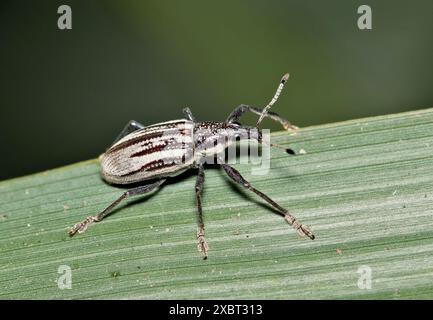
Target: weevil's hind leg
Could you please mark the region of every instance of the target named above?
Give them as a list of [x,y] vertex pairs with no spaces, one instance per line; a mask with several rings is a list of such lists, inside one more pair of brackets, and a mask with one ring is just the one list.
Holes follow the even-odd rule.
[[[232,111],[232,112],[228,117],[226,121],[227,122],[238,122],[240,118],[244,113],[248,111],[258,115],[261,115],[263,110],[259,108],[252,106],[242,104]],[[278,114],[274,112],[270,111],[268,111],[265,116],[281,124],[285,130],[296,130],[299,128],[298,127],[292,124],[286,119],[282,117]]]
[[190,108],[187,107],[182,110],[182,111],[188,120],[190,120],[194,122],[195,122],[195,118],[192,113],[190,109]]
[[132,196],[142,195],[151,191],[163,184],[167,179],[162,179],[153,183],[136,187],[125,192],[122,195],[96,216],[91,216],[87,218],[83,221],[76,224],[69,230],[69,235],[72,236],[77,233],[81,233],[85,232],[89,225],[93,224],[93,223],[101,221],[105,217],[110,214],[115,207],[122,201]]
[[203,258],[207,260],[209,247],[205,239],[205,231],[202,211],[201,198],[203,187],[204,182],[205,178],[203,165],[198,166],[198,175],[196,181],[195,189],[197,205],[197,247],[199,251],[203,254]]
[[112,144],[114,144],[127,135],[137,130],[144,128],[144,125],[134,120],[132,120],[128,122],[124,128],[113,142]]
[[286,222],[294,228],[300,236],[306,236],[313,240],[315,239],[315,237],[311,230],[306,226],[301,223],[297,218],[288,212],[288,210],[283,208],[270,198],[266,195],[253,187],[248,181],[246,181],[238,171],[232,167],[226,164],[221,164],[221,165],[229,177],[239,184],[255,193],[267,202],[283,215]]

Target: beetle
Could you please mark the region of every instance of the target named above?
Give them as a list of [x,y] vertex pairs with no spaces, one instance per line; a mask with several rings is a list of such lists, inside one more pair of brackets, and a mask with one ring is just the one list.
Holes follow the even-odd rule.
[[[182,109],[186,119],[175,120],[151,125],[146,127],[136,121],[130,121],[113,143],[100,157],[101,169],[101,174],[104,180],[111,184],[127,185],[135,183],[139,185],[129,189],[96,216],[91,216],[73,226],[69,232],[69,236],[86,231],[89,225],[102,220],[121,202],[129,197],[146,194],[159,187],[171,177],[175,176],[189,169],[195,168],[198,172],[195,187],[197,214],[197,247],[205,260],[208,256],[209,247],[206,241],[201,198],[205,178],[204,169],[204,159],[211,157],[218,157],[218,163],[232,180],[259,196],[268,203],[302,236],[307,236],[314,241],[314,233],[286,209],[282,207],[269,197],[255,188],[234,168],[226,163],[222,155],[228,146],[234,144],[238,140],[254,140],[262,143],[262,133],[258,126],[264,117],[268,117],[273,120],[278,122],[287,130],[297,130],[296,126],[292,125],[288,120],[269,110],[277,100],[289,77],[286,73],[281,80],[275,94],[266,107],[262,109],[252,106],[243,104],[234,109],[224,122],[197,122],[189,108]],[[255,127],[241,125],[238,121],[242,115],[248,111],[257,114],[259,118]],[[291,149],[285,149],[288,154],[295,154]],[[273,147],[281,147],[271,143]]]

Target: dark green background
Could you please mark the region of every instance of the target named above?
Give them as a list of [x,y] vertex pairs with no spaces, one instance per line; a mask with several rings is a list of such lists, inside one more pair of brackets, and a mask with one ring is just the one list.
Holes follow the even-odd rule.
[[[433,106],[433,36],[433,1],[285,1],[281,0],[265,1],[232,0],[227,1],[0,1],[0,104],[1,108],[0,129],[0,180],[96,157],[107,147],[128,120],[135,119],[145,124],[180,118],[182,107],[190,106],[198,119],[223,120],[240,102],[264,106],[271,97],[279,79],[284,72],[290,72],[291,76],[287,89],[274,109],[301,126],[423,108]],[[357,7],[362,4],[370,4],[373,12],[373,31],[362,31],[357,28]],[[57,7],[65,3],[72,7],[73,30],[65,31],[57,29]],[[264,127],[279,128],[266,120]],[[254,117],[246,117],[252,124]]]

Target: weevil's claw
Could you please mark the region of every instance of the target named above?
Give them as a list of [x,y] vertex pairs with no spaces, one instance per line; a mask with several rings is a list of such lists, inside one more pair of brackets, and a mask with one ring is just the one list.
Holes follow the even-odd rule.
[[288,122],[283,125],[283,126],[286,131],[293,130],[291,131],[297,132],[299,129],[299,127]]
[[197,235],[197,245],[198,251],[202,253],[203,255],[203,259],[206,260],[208,256],[209,247],[205,239],[204,230],[203,228],[198,228]]
[[297,229],[298,234],[300,234],[302,236],[306,236],[313,240],[315,239],[315,235],[313,233],[310,228],[304,225],[301,225],[299,229]]
[[305,225],[300,223],[296,218],[289,214],[285,214],[284,218],[288,224],[292,226],[301,237],[307,236],[308,237],[312,240],[316,239],[315,238],[315,236],[309,227]]
[[74,235],[78,232],[78,233],[82,233],[86,231],[89,226],[95,222],[100,221],[95,217],[90,216],[81,222],[74,225],[69,231],[69,236],[73,236]]

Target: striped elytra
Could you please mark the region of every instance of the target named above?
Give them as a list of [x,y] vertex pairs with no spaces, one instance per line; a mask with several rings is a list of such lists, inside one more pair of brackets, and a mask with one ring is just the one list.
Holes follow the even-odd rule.
[[193,134],[194,122],[187,120],[175,120],[149,126],[134,132],[124,137],[109,148],[100,158],[103,178],[108,182],[118,184],[127,184],[155,178],[162,176],[174,176],[188,169],[193,163]]

